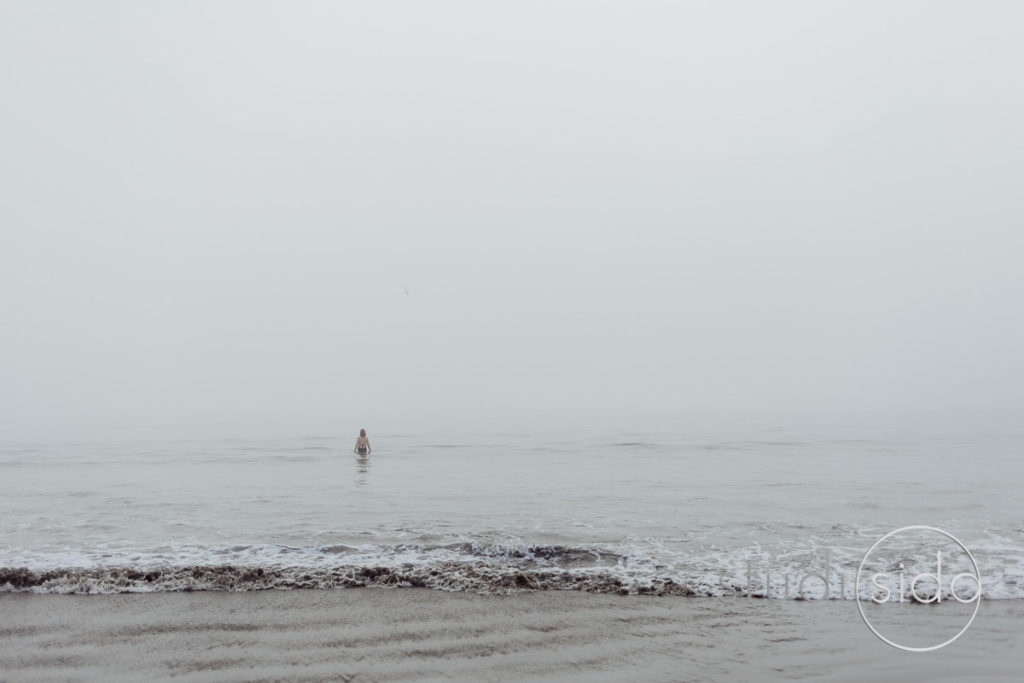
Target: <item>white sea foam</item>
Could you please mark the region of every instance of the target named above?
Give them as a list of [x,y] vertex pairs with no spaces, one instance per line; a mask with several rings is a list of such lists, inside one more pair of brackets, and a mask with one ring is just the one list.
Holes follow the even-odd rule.
[[[123,549],[66,550],[54,553],[7,552],[7,567],[0,569],[0,590],[25,590],[37,592],[116,592],[219,589],[238,590],[319,586],[372,585],[421,585],[446,589],[501,593],[527,589],[582,589],[604,592],[675,594],[717,597],[735,595],[781,599],[820,599],[827,596],[821,577],[828,577],[828,598],[853,600],[856,572],[865,549],[857,546],[823,548],[791,547],[689,550],[671,549],[660,539],[627,539],[619,543],[593,543],[577,546],[534,545],[515,537],[499,543],[491,536],[485,541],[463,539],[441,544],[290,546],[259,544],[210,547],[195,544],[156,550]],[[1024,599],[1019,553],[997,536],[996,544],[973,549],[983,569],[983,596],[987,599]],[[944,597],[948,597],[948,577],[971,568],[962,561],[952,564],[947,558]],[[142,576],[127,582],[125,572],[136,574],[163,573],[160,582]],[[871,594],[865,578],[859,587],[862,600]],[[198,580],[188,579],[192,570],[200,570]],[[371,573],[385,571],[383,582]],[[231,576],[216,570],[230,568]],[[253,578],[253,569],[263,573]]]

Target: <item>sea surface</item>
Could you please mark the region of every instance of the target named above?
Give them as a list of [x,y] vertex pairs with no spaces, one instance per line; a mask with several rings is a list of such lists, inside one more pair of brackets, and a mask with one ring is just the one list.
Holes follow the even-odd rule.
[[[72,440],[0,433],[0,591],[97,593],[361,586],[416,586],[490,593],[551,589],[703,596],[742,594],[796,598],[800,576],[826,576],[830,598],[854,599],[856,569],[870,546],[884,534],[907,525],[929,525],[947,531],[964,544],[977,563],[985,599],[1024,598],[1024,430],[1013,419],[988,416],[831,416],[767,418],[666,416],[625,419],[422,425],[414,429],[362,424],[334,433],[143,436]],[[374,452],[363,459],[351,451],[359,426],[367,427]],[[943,572],[970,570],[965,555],[949,544]],[[932,548],[907,549],[908,566],[926,567]],[[807,597],[823,597],[825,583],[811,580]]]

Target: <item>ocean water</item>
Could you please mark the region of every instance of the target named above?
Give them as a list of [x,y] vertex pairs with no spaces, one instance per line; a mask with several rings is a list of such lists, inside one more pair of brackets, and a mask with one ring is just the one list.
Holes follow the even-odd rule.
[[[357,429],[347,433],[112,438],[76,441],[8,434],[0,437],[0,590],[85,593],[409,585],[490,593],[543,589],[709,596],[747,594],[793,599],[801,575],[824,575],[831,598],[854,599],[857,567],[869,547],[883,534],[906,525],[937,526],[962,540],[977,562],[986,599],[1024,598],[1024,498],[1021,494],[1023,432],[1012,419],[983,416],[843,416],[696,419],[688,416],[522,423],[434,424],[405,430],[367,425],[374,453],[362,459],[351,452]],[[948,571],[967,569],[966,560],[948,548]],[[929,548],[903,550],[921,562],[926,568]],[[823,595],[822,583],[808,597]]]

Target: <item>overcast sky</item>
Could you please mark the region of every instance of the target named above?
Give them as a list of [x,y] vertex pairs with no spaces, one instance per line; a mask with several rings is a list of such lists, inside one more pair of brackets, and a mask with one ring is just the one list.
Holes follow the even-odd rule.
[[268,424],[297,429],[397,425],[425,418],[457,423],[477,416],[845,410],[1020,410],[1024,405],[1024,335],[1021,262],[1024,251],[1024,5],[1013,2],[690,3],[262,2],[0,2],[0,421],[14,430]]

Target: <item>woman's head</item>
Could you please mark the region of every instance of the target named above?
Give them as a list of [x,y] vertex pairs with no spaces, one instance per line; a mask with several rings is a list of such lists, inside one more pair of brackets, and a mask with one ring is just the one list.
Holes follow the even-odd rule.
[[360,437],[366,437],[366,431],[365,429],[361,429],[360,432]]

